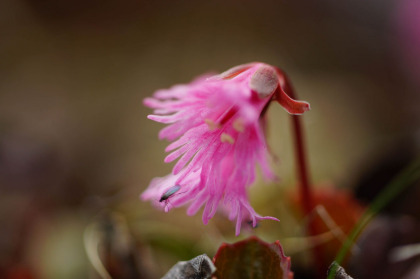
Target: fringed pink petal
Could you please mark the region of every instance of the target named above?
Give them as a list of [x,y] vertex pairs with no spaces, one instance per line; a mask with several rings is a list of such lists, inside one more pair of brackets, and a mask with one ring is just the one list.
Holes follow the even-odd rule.
[[176,174],[180,172],[191,159],[198,151],[195,149],[189,149],[179,160],[175,165],[173,169],[173,173]]
[[183,146],[176,150],[171,153],[165,157],[164,161],[165,163],[169,163],[175,160],[181,156],[185,153],[189,151],[191,147],[188,145],[183,145]]
[[[149,186],[140,197],[145,200],[152,200],[154,204],[167,210],[190,203],[186,214],[193,215],[204,205],[202,218],[205,224],[214,216],[221,201],[231,221],[236,218],[236,234],[240,234],[241,224],[245,221],[252,221],[252,225],[256,226],[257,222],[264,219],[277,220],[273,217],[262,217],[256,213],[249,203],[246,190],[255,180],[257,163],[266,179],[274,179],[269,162],[270,157],[265,139],[263,115],[270,101],[275,99],[281,103],[289,113],[298,114],[310,109],[308,103],[291,99],[283,90],[281,78],[275,68],[263,63],[250,63],[233,68],[219,75],[211,77],[201,77],[186,85],[177,85],[165,90],[159,90],[150,98],[144,99],[144,104],[155,111],[147,118],[169,125],[160,131],[159,138],[173,141],[165,148],[166,152],[171,152],[164,160],[168,163],[178,159],[170,175],[152,180]],[[179,190],[159,202],[164,194],[175,185],[179,186]]]
[[157,115],[148,115],[147,118],[153,120],[157,122],[163,123],[165,124],[174,123],[178,121],[177,117],[174,115],[165,116]]
[[195,215],[197,212],[207,200],[209,198],[205,195],[202,194],[205,192],[202,192],[202,193],[198,195],[194,201],[192,202],[187,211],[187,214],[191,216],[191,215]]
[[243,220],[242,219],[242,211],[241,213],[242,209],[241,206],[238,205],[237,221],[236,223],[235,234],[237,237],[240,233],[241,225]]

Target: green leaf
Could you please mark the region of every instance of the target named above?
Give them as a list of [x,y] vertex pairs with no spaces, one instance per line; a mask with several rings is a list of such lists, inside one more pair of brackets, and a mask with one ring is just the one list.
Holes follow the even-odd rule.
[[280,244],[279,241],[271,244],[265,242],[256,237],[251,237],[247,239],[233,244],[222,244],[216,254],[213,260],[217,269],[216,276],[219,279],[231,278],[246,279],[268,279],[272,278],[279,279],[293,279],[293,274],[290,270],[290,257],[286,257]]

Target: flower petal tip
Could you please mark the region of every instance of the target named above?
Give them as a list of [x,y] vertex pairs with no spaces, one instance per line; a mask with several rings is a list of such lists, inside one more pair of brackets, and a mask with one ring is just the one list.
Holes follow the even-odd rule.
[[139,195],[139,199],[143,201],[145,201],[151,198],[147,195],[148,194],[143,193]]

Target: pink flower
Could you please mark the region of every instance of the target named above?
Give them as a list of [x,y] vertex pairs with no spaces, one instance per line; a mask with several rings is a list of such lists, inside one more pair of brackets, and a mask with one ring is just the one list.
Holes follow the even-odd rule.
[[171,207],[179,207],[189,202],[188,215],[194,215],[204,204],[203,223],[206,224],[212,218],[221,202],[231,221],[236,218],[236,235],[240,234],[241,222],[250,220],[255,228],[258,220],[267,219],[278,220],[273,217],[263,217],[257,214],[249,203],[246,188],[254,182],[257,162],[265,178],[273,180],[275,176],[271,171],[268,161],[269,156],[263,128],[265,120],[263,115],[271,100],[277,100],[289,113],[300,114],[310,109],[309,103],[293,100],[284,92],[283,87],[286,81],[280,70],[263,63],[251,63],[235,67],[219,75],[207,77],[201,77],[187,85],[177,85],[167,90],[158,90],[152,98],[146,98],[143,104],[154,109],[154,114],[148,116],[149,119],[169,125],[160,131],[159,137],[173,142],[166,147],[166,152],[172,152],[163,160],[168,163],[178,159],[171,174],[161,178],[153,179],[148,188],[140,197],[144,200],[152,200],[156,205],[164,207],[166,212]]

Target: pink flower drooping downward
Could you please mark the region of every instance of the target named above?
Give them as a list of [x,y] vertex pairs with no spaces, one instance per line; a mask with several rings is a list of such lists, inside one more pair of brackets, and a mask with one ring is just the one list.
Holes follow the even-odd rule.
[[290,114],[301,114],[310,109],[308,103],[291,99],[282,88],[287,81],[278,69],[263,63],[251,63],[235,67],[219,75],[207,77],[201,77],[187,85],[177,85],[169,89],[156,91],[152,98],[146,98],[143,103],[154,110],[154,114],[148,116],[149,119],[169,125],[160,131],[159,138],[171,141],[166,150],[169,154],[164,161],[168,163],[178,159],[171,174],[164,177],[153,179],[148,188],[140,197],[144,200],[151,200],[168,211],[170,207],[179,207],[189,202],[188,215],[194,215],[204,204],[203,221],[205,225],[214,215],[220,204],[225,209],[230,220],[236,219],[236,236],[240,233],[241,221],[252,221],[254,228],[258,220],[267,219],[278,220],[273,217],[263,217],[257,214],[249,203],[246,188],[254,182],[256,173],[256,164],[258,163],[264,176],[269,179],[275,179],[268,162],[268,150],[263,129],[265,121],[263,115],[270,101],[277,100]]

